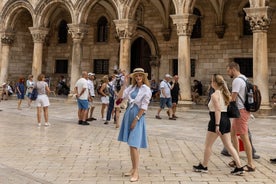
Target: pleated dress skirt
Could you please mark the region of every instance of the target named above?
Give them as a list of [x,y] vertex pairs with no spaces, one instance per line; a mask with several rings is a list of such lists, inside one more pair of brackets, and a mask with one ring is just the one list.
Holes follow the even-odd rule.
[[120,130],[118,138],[119,141],[126,142],[129,146],[139,148],[147,148],[147,137],[146,130],[145,115],[142,115],[138,121],[134,129],[130,130],[131,125],[133,121],[137,115],[139,110],[138,106],[135,103],[133,106],[129,106],[124,114]]

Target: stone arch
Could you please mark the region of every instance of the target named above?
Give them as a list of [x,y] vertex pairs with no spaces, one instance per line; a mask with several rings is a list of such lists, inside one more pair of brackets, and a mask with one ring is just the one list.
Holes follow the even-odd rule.
[[137,38],[141,37],[147,41],[150,47],[151,53],[154,56],[158,56],[158,58],[160,54],[159,51],[158,43],[155,37],[151,31],[147,28],[143,26],[137,26],[136,34],[134,35],[132,39],[132,44]]
[[41,0],[36,9],[35,8],[35,12],[39,12],[40,15],[36,22],[35,22],[37,27],[48,27],[49,25],[50,20],[53,15],[57,14],[63,10],[68,11],[70,16],[71,20],[72,23],[76,23],[75,21],[74,8],[72,3],[70,2],[72,1],[67,1],[59,0],[48,2],[47,3],[42,0]]
[[113,19],[118,19],[118,9],[114,0],[110,1],[100,0],[102,1],[89,0],[85,1],[80,1],[78,5],[77,3],[77,10],[81,13],[78,18],[78,22],[87,24],[88,17],[92,8],[98,3],[99,4],[108,10],[109,13],[111,17],[115,18]]
[[14,0],[9,0],[2,9],[3,9],[3,11],[1,15],[2,19],[3,28],[5,29],[9,29],[13,30],[15,26],[17,18],[22,12],[26,11],[30,14],[32,18],[32,21],[34,24],[35,14],[31,4],[29,2],[22,0],[14,2]]

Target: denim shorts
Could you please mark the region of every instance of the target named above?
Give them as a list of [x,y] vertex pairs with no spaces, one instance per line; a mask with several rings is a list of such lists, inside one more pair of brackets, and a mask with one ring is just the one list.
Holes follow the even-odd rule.
[[85,100],[77,99],[78,104],[78,108],[83,110],[87,110],[88,108],[88,100]]
[[173,107],[172,106],[172,99],[170,98],[165,98],[161,97],[160,100],[160,108],[163,109],[165,108],[165,105],[169,108]]

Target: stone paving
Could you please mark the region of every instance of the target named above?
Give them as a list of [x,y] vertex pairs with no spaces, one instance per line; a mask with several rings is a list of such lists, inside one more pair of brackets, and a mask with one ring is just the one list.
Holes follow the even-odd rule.
[[[130,183],[128,177],[123,177],[122,173],[129,170],[131,166],[128,146],[124,143],[118,142],[117,138],[119,130],[115,128],[115,124],[104,125],[102,120],[92,121],[90,126],[81,126],[77,124],[77,106],[75,102],[63,99],[51,98],[51,106],[49,107],[50,127],[36,127],[36,111],[34,107],[27,108],[27,101],[23,102],[23,110],[16,110],[17,100],[0,101],[0,153],[0,184],[125,184]],[[162,120],[154,119],[158,106],[151,105],[147,113],[147,127],[149,148],[140,150],[140,180],[136,183],[149,184],[206,184],[229,183],[242,184],[246,183],[261,184],[276,183],[276,165],[270,163],[268,159],[276,157],[276,125],[275,116],[251,120],[250,124],[254,145],[261,158],[255,161],[257,170],[251,173],[247,173],[243,176],[233,176],[229,174],[231,170],[227,165],[231,159],[220,154],[222,147],[221,141],[217,140],[213,148],[213,153],[208,168],[210,173],[204,174],[192,172],[192,165],[197,164],[202,160],[205,136],[208,120],[208,112],[206,108],[194,109],[185,109],[178,113],[179,118],[175,121],[169,121],[164,110],[161,112]],[[95,116],[100,118],[100,104],[96,103]],[[241,152],[242,165],[246,164],[245,153]]]

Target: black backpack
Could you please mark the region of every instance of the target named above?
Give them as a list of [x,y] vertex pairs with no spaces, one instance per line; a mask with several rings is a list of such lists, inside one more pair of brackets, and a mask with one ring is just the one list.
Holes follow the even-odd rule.
[[244,78],[240,77],[239,78],[243,79],[246,84],[246,91],[245,100],[244,102],[238,94],[239,99],[240,98],[244,105],[247,111],[251,112],[255,112],[259,110],[261,103],[261,93],[257,85],[250,83],[248,79],[245,80]]

